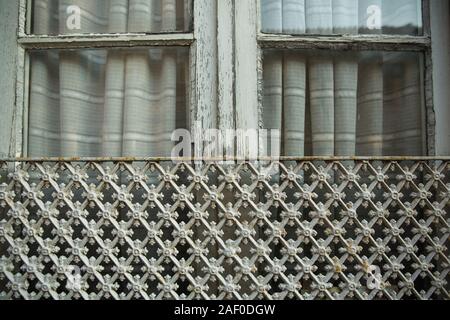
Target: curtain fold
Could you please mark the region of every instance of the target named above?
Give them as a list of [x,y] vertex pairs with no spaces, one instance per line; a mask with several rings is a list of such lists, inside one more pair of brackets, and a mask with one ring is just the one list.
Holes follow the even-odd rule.
[[384,82],[383,75],[383,61],[382,54],[374,53],[367,58],[361,66],[358,79],[358,102],[357,141],[357,154],[363,156],[383,156],[383,101],[384,91],[383,86]]
[[123,121],[124,111],[124,93],[123,89],[125,86],[125,63],[126,55],[122,52],[110,52],[108,55],[106,67],[105,94],[105,99],[103,119],[102,146],[102,154],[105,156],[114,157],[122,154]]
[[[420,94],[422,89],[421,82],[421,75],[418,66],[422,64],[414,53],[390,53],[385,55],[385,101],[384,130],[385,134],[384,139],[385,143],[383,153],[392,154],[397,151],[406,156],[424,154],[422,134],[422,102]],[[385,21],[384,32],[394,32],[413,35],[417,33],[417,26],[421,25],[420,18],[420,1],[399,0],[394,2],[389,2],[383,3],[383,13]],[[396,119],[391,115],[401,115],[401,118]],[[417,21],[417,24],[411,24],[411,21]]]
[[[360,71],[358,84],[359,88],[358,95],[357,154],[364,156],[383,156],[383,135],[384,121],[383,123],[384,106],[383,95],[384,97],[383,55],[379,53],[374,53],[365,58]],[[386,2],[382,0],[361,0],[360,7],[364,11],[361,15],[362,18],[361,25],[365,27],[364,32],[370,34],[382,34],[382,28],[378,28],[368,29],[366,24],[367,14],[366,8],[370,6],[378,7],[383,13],[383,4]]]
[[[42,52],[38,52],[30,58],[32,67],[30,77],[30,81],[32,85],[30,89],[30,101],[32,101],[33,105],[29,112],[29,152],[31,155],[44,154],[53,155],[60,154],[60,131],[59,120],[60,116],[59,99],[59,90],[57,89],[59,85],[58,56],[54,54],[48,55]],[[57,8],[49,6],[48,0],[35,0],[35,14],[38,18],[34,20],[34,29],[39,33],[46,34],[53,28],[55,11],[57,12]]]
[[[106,33],[109,21],[108,16],[108,7],[110,4],[109,0],[58,0],[59,8],[59,34],[64,34],[79,33],[84,30],[87,32]],[[70,16],[75,14],[75,11],[71,10],[74,5],[80,8],[80,25],[81,31],[76,25],[72,26],[70,23]],[[57,30],[50,30],[51,34]],[[111,23],[115,23],[114,22],[111,18]]]
[[282,17],[283,33],[303,33],[306,31],[305,16],[305,0],[283,0],[282,5]]
[[[126,55],[122,52],[109,52],[107,57],[105,81],[105,98],[103,119],[102,142],[102,156],[111,157],[122,155],[123,120],[124,110],[124,93],[123,89],[125,86],[125,63]],[[128,0],[111,0],[109,11],[109,15],[111,18],[108,28],[108,33],[122,33],[127,30],[128,18]]]
[[403,102],[405,117],[403,123],[402,130],[409,134],[404,134],[405,140],[401,145],[405,148],[402,152],[407,155],[427,154],[424,146],[423,131],[425,121],[423,111],[425,109],[423,100],[421,97],[420,93],[423,87],[422,84],[424,80],[417,65],[423,65],[415,55],[409,55],[408,59],[405,62],[405,66],[403,88]]
[[[385,109],[383,121],[383,130],[384,136],[383,153],[388,154],[393,154],[398,150],[402,155],[409,156],[417,155],[424,153],[421,133],[422,131],[421,122],[422,116],[422,102],[419,93],[421,89],[420,80],[420,73],[417,67],[419,61],[414,54],[406,54],[390,53],[385,55],[384,74],[384,91],[385,89],[384,103]],[[396,115],[402,115],[397,118]]]
[[[304,156],[305,134],[306,80],[306,62],[304,58],[296,54],[284,53],[283,80],[284,90],[282,87],[283,95],[283,101],[282,112],[284,121],[283,130],[284,142],[283,153],[288,156]],[[305,0],[283,0],[283,32],[292,33],[304,33],[306,30],[305,17]]]
[[31,57],[31,63],[33,66],[30,77],[30,81],[32,85],[30,89],[30,101],[32,101],[32,106],[29,111],[29,155],[56,155],[60,154],[60,128],[59,121],[60,117],[59,98],[59,90],[57,89],[59,85],[58,59],[57,55],[47,55],[40,52]]
[[312,148],[313,154],[317,156],[330,156],[334,155],[334,79],[334,68],[332,59],[322,56],[312,57],[309,61],[309,81],[311,120]]
[[[384,34],[418,35],[422,34],[422,9],[420,0],[302,0],[261,0],[262,31],[268,33],[301,34],[353,34],[357,33],[366,34],[372,34],[380,32]],[[303,25],[299,30],[298,25]]]
[[335,74],[334,85],[335,113],[335,150],[334,154],[337,156],[356,155],[356,131],[357,99],[358,65],[354,57],[346,57],[341,59],[336,59],[334,66],[334,76]]
[[[334,155],[339,156],[356,155],[356,125],[357,101],[358,64],[356,55],[351,55],[346,57],[340,57],[334,61],[334,86],[335,120],[335,146]],[[333,0],[333,29],[334,33],[343,34],[358,34],[358,19],[359,5],[358,0]]]
[[[50,51],[43,53],[32,53],[32,62],[29,152],[30,156],[111,156],[169,156],[172,149],[171,134],[177,128],[177,109],[186,114],[186,99],[177,95],[186,93],[187,72],[183,70],[187,65],[186,58],[178,48],[146,48],[127,50],[76,50]],[[105,1],[77,0],[69,1],[37,0],[34,8],[43,8],[34,12],[34,32],[41,34],[53,34],[55,25],[51,18],[52,12],[59,12],[59,27],[59,33],[73,33],[63,21],[69,5],[80,6],[83,30],[114,33],[174,31],[178,25],[187,23],[176,15],[178,11],[185,12],[185,4],[175,0],[117,0]],[[186,121],[184,114],[178,122]]]
[[316,34],[331,34],[333,31],[333,7],[332,0],[305,0],[305,4],[306,14],[305,18],[306,24],[306,29],[307,33]]
[[[156,85],[158,84],[157,73],[154,66],[150,62],[150,55],[144,50],[139,49],[139,52],[127,55],[125,73],[125,94],[124,117],[123,129],[124,133],[123,140],[123,152],[124,156],[140,155],[145,150],[152,150],[157,153],[158,146],[156,142],[159,122],[157,118],[158,114],[157,95]],[[129,5],[129,18],[128,29],[131,33],[146,29],[152,30],[153,25],[152,12],[152,0],[130,0]]]
[[101,145],[101,128],[100,126],[103,106],[103,86],[104,82],[103,73],[101,69],[104,62],[104,56],[99,52],[69,52],[60,53],[59,69],[60,75],[60,84],[59,88],[60,100],[61,150],[61,155],[64,157],[98,155]]
[[[282,113],[283,99],[282,95],[283,87],[283,76],[282,71],[283,65],[282,56],[277,54],[272,55],[268,55],[264,62],[264,69],[266,73],[264,84],[264,101],[263,118],[264,128],[271,130],[273,129],[281,131],[282,127]],[[269,142],[263,146],[263,155],[268,156],[275,153],[272,152],[281,152],[281,150],[272,150],[272,146]]]
[[333,29],[334,33],[339,34],[358,34],[359,16],[359,0],[332,0],[333,8],[332,6],[333,17]]
[[283,154],[290,156],[312,155],[317,156],[400,156],[419,156],[424,154],[424,113],[422,62],[423,57],[419,53],[409,52],[356,52],[336,53],[313,51],[284,51],[274,50],[264,54],[264,89],[263,112],[264,127],[268,129],[282,128],[283,136]]
[[283,89],[284,97],[283,113],[284,117],[284,154],[287,156],[305,156],[305,137],[306,93],[306,63],[304,58],[294,53],[285,53],[283,76],[284,90]]
[[[356,120],[358,63],[350,59],[335,61],[326,54],[320,57],[311,58],[307,65],[305,57],[298,53],[289,54],[285,53],[283,62],[280,55],[275,53],[267,56],[264,63],[264,105],[263,118],[265,128],[276,128],[283,127],[284,137],[284,154],[301,156],[305,155],[306,134],[310,133],[312,153],[316,155],[339,155],[354,154],[356,146]],[[358,0],[335,0],[308,0],[304,1],[288,0],[266,0],[262,2],[263,10],[263,22],[266,31],[278,33],[316,33],[320,34],[343,33],[358,33]],[[308,87],[309,105],[306,105],[306,74],[308,70]],[[311,125],[310,131],[305,129],[307,123]],[[281,122],[280,114],[283,114],[283,124]]]
[[[191,0],[33,0],[33,20],[32,33],[37,34],[51,34],[96,33],[109,33],[137,32],[141,33],[158,32],[183,32],[191,30]],[[132,11],[137,19],[132,21],[127,18]],[[38,24],[47,24],[49,28],[43,29],[38,27]],[[80,24],[76,23],[79,15]],[[150,16],[150,23],[146,22]]]
[[261,11],[263,30],[270,33],[281,33],[283,29],[282,30],[283,24],[283,0],[261,0]]
[[[101,131],[99,126],[93,124],[100,124],[103,106],[103,90],[102,85],[104,81],[101,68],[104,63],[102,55],[94,52],[73,52],[61,52],[59,61],[60,77],[60,84],[59,88],[60,98],[61,151],[62,157],[78,155],[98,155],[101,145]],[[76,4],[81,10],[81,23],[87,30],[99,30],[104,33],[107,23],[107,19],[99,9],[105,6],[105,1],[76,0],[78,1],[61,0],[59,4],[59,18],[60,24],[59,29],[61,33],[77,33],[77,29],[71,30],[66,23],[67,8]]]

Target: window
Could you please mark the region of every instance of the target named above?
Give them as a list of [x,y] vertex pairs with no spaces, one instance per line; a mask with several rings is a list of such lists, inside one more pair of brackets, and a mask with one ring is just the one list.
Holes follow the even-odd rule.
[[321,0],[317,1],[299,0],[261,0],[262,24],[262,31],[266,33],[293,34],[373,34],[396,35],[408,35],[415,36],[422,35],[422,6],[420,0],[401,0],[397,1],[377,0]]
[[262,119],[264,128],[275,128],[283,131],[283,142],[280,147],[283,154],[291,156],[347,156],[351,155],[366,156],[417,156],[426,154],[425,101],[424,84],[426,87],[425,62],[430,44],[427,39],[428,27],[423,24],[421,1],[412,0],[390,1],[323,0],[319,1],[303,0],[261,0],[261,33],[258,41],[263,49],[263,86]]
[[423,155],[422,122],[423,99],[421,81],[422,54],[412,52],[388,52],[370,51],[350,52],[307,50],[264,50],[264,85],[263,118],[265,128],[283,129],[283,154],[290,156],[312,155],[317,156],[347,156],[356,154],[361,156],[402,155]]
[[[174,145],[170,134],[176,129],[219,129],[222,135],[226,130],[279,130],[280,141],[269,143],[259,136],[248,136],[226,144],[237,150],[246,149],[252,155],[280,154],[286,156],[394,156],[434,155],[435,140],[429,11],[429,1],[405,0],[400,1],[364,0],[317,1],[303,0],[244,0],[240,1],[136,0],[96,1],[68,0],[22,0],[19,42],[23,76],[19,73],[18,101],[25,107],[16,116],[26,120],[16,128],[23,139],[16,142],[16,154],[30,156],[98,157],[103,156],[169,156]],[[202,155],[210,140],[194,138],[195,156]]]
[[[169,156],[174,144],[171,140],[172,132],[178,128],[189,128],[192,122],[197,121],[197,109],[200,99],[196,87],[209,88],[208,80],[195,73],[207,71],[212,63],[201,58],[212,50],[215,43],[206,39],[214,29],[211,25],[216,18],[215,5],[199,1],[195,4],[190,0],[98,0],[94,1],[74,0],[25,0],[20,3],[19,61],[24,72],[19,74],[18,100],[24,107],[16,116],[24,118],[23,126],[18,130],[22,139],[16,143],[16,154],[33,157],[74,157]],[[196,27],[193,21],[196,16],[198,21]]]

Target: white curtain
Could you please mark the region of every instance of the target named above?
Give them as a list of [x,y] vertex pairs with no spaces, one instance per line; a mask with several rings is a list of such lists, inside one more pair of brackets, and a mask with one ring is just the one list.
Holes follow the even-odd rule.
[[422,31],[422,0],[297,0],[260,0],[262,15],[262,31],[268,33],[303,34],[351,34],[355,33],[368,34],[376,33],[406,35],[420,35]]
[[[311,52],[303,51],[268,51],[264,54],[264,84],[263,119],[265,128],[283,130],[283,140],[281,153],[288,156],[302,156],[306,155],[325,156],[335,156],[419,155],[423,154],[420,75],[418,54],[403,53],[397,54],[320,51]],[[264,31],[273,33],[312,34],[359,34],[361,5],[366,9],[369,4],[376,4],[381,8],[386,1],[330,0],[262,0],[262,21]],[[413,21],[417,15],[409,1],[401,1],[400,7],[406,8],[402,21]],[[397,15],[392,14],[384,19],[388,26],[390,17],[395,20]],[[373,31],[380,33],[384,30],[380,29]]]
[[[89,50],[33,52],[32,57],[30,105],[29,156],[169,156],[172,148],[171,134],[176,127],[186,122],[185,104],[187,73],[185,69],[187,57],[183,49],[167,48],[162,49],[149,48],[128,50]],[[103,1],[81,0],[35,0],[34,32],[38,34],[71,33],[65,22],[67,5],[78,5],[81,9],[81,32],[106,32],[110,33],[176,31],[180,12],[185,10],[184,3],[177,0],[119,0]]]
[[[135,32],[145,33],[187,31],[191,28],[191,0],[33,0],[33,18],[32,33],[37,34],[52,34],[95,33],[112,33]],[[78,13],[80,18],[80,24],[76,24]]]

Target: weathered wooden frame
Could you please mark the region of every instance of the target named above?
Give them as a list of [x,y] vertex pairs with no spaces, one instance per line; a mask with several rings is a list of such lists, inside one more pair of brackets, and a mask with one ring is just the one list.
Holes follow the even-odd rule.
[[[206,119],[213,118],[205,115],[212,113],[215,106],[212,102],[216,99],[213,88],[214,83],[206,70],[211,70],[215,63],[214,53],[216,49],[214,43],[211,39],[211,30],[216,31],[210,24],[212,18],[216,17],[215,7],[210,0],[193,0],[192,18],[194,22],[192,32],[184,33],[167,33],[153,34],[137,33],[115,34],[84,34],[51,36],[47,35],[31,35],[28,22],[31,17],[31,0],[19,0],[19,24],[17,38],[18,47],[17,58],[16,101],[13,124],[15,134],[11,141],[9,154],[18,158],[27,156],[28,142],[29,75],[30,71],[28,50],[67,49],[100,48],[106,49],[111,48],[156,46],[190,47],[189,65],[190,69],[190,88],[188,100],[190,104],[190,122],[200,121],[209,126]],[[207,55],[212,59],[206,60],[202,58]]]
[[[254,44],[258,52],[258,66],[256,69],[259,86],[258,87],[258,109],[261,117],[262,103],[262,49],[317,49],[340,50],[366,50],[395,51],[409,51],[422,52],[424,56],[424,110],[425,122],[424,139],[426,147],[424,151],[428,156],[432,156],[436,155],[436,122],[433,97],[433,70],[431,36],[430,11],[430,0],[422,0],[423,36],[417,36],[366,35],[329,35],[319,36],[315,35],[307,36],[271,34],[261,32],[261,17],[260,0],[244,0],[244,2],[253,2],[256,11],[257,21],[256,29],[257,35],[257,40]],[[260,124],[262,120],[260,117]]]

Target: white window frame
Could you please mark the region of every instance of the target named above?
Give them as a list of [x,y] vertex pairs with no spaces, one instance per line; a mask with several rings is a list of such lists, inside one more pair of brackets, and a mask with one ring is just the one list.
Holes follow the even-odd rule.
[[36,49],[44,50],[55,49],[72,49],[101,48],[106,49],[127,47],[190,47],[189,63],[190,71],[190,89],[188,95],[190,114],[190,122],[200,121],[203,127],[215,127],[215,123],[210,120],[215,118],[211,116],[215,109],[217,78],[214,73],[216,62],[215,34],[214,23],[216,7],[214,1],[206,0],[192,0],[192,10],[193,28],[191,32],[145,34],[146,33],[99,34],[41,35],[32,35],[30,31],[31,11],[32,4],[31,0],[19,0],[19,16],[17,66],[16,91],[16,104],[14,112],[14,125],[15,139],[10,147],[14,150],[15,158],[27,157],[28,143],[28,124],[30,63],[29,50]]
[[[262,128],[262,79],[263,75],[262,58],[262,49],[312,49],[351,50],[405,51],[412,51],[424,53],[423,80],[424,104],[423,127],[425,152],[424,156],[436,156],[436,120],[433,97],[433,72],[430,15],[430,0],[422,0],[423,36],[379,35],[341,35],[331,36],[272,34],[262,32],[260,0],[240,0],[235,3],[239,8],[236,13],[236,40],[236,82],[237,86],[236,91],[237,102],[245,103],[250,109],[242,112],[246,114],[258,115],[259,128]],[[255,20],[247,17],[247,11],[250,16],[254,16]],[[250,123],[251,128],[255,123]]]

